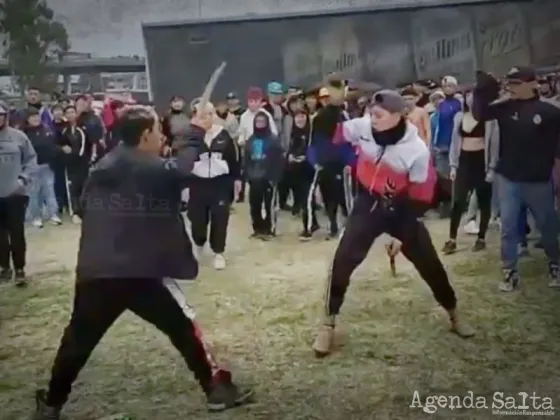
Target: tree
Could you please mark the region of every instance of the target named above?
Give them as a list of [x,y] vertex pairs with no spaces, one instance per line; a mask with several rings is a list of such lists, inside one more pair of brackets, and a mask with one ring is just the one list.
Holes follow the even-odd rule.
[[49,88],[54,76],[48,69],[49,62],[58,61],[69,48],[68,34],[64,25],[54,19],[54,12],[47,4],[46,0],[2,0],[0,4],[0,33],[5,34],[4,47],[5,52],[3,58],[7,60],[20,88],[24,89],[32,84],[44,89]]

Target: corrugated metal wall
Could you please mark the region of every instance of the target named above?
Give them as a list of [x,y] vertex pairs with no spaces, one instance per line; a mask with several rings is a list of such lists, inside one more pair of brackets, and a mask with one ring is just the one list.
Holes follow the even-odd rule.
[[165,104],[170,96],[179,93],[191,98],[198,95],[214,67],[223,60],[228,61],[228,67],[215,93],[223,96],[228,90],[238,90],[242,95],[249,85],[265,85],[268,80],[279,80],[290,84],[305,85],[315,83],[330,71],[339,70],[365,80],[375,80],[389,85],[416,79],[453,74],[464,80],[471,80],[477,67],[502,75],[511,66],[532,63],[539,65],[557,64],[560,58],[560,0],[542,0],[536,4],[513,3],[445,8],[434,8],[417,11],[400,11],[341,16],[225,23],[194,26],[144,27],[144,33],[149,61],[151,86],[156,104]]

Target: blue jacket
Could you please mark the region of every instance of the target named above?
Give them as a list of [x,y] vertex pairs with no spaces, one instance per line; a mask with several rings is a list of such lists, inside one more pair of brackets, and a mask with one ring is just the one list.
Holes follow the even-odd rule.
[[335,137],[339,124],[343,122],[345,118],[339,107],[331,105],[320,110],[312,122],[312,131],[310,144],[307,150],[307,159],[310,164],[323,166],[332,163],[342,163],[345,165],[354,165],[357,159],[355,152],[351,144],[345,142],[341,144],[335,144],[333,141]]
[[[53,120],[52,115],[50,111],[47,107],[43,106],[39,109],[42,124],[50,129],[53,128]],[[18,116],[20,120],[20,123],[24,123],[26,119],[26,110],[24,109],[19,112],[20,115]]]
[[[439,113],[436,109],[430,116],[431,128],[432,139],[436,139],[438,135],[439,131]],[[434,145],[434,141],[432,141],[429,148],[433,149]]]
[[434,138],[433,147],[442,150],[449,150],[451,142],[454,124],[454,118],[457,113],[462,110],[462,105],[461,101],[454,97],[447,97],[439,106],[437,111],[438,119],[437,128],[437,134]]

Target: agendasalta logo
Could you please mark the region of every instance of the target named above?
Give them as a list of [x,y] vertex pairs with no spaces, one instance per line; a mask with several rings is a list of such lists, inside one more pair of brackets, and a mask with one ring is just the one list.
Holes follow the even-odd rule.
[[461,396],[443,395],[421,396],[419,392],[415,390],[409,408],[420,408],[424,413],[431,414],[435,414],[439,409],[454,410],[492,410],[492,414],[503,416],[525,416],[529,417],[542,416],[555,416],[555,408],[551,397],[538,395],[535,391],[531,393],[525,392],[520,392],[513,394],[509,394],[502,392],[494,392],[491,397],[479,395],[475,395],[472,391],[468,391],[466,395]]

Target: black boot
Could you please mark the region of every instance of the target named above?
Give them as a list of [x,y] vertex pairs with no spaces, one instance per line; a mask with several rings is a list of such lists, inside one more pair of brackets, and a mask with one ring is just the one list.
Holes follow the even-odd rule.
[[246,404],[251,402],[254,393],[252,389],[240,389],[230,381],[221,381],[207,394],[207,404],[209,412],[219,412]]
[[46,390],[38,390],[35,397],[36,403],[36,409],[34,414],[31,420],[61,420],[61,407],[52,407],[47,405],[46,398]]
[[18,269],[16,270],[15,271],[15,281],[16,287],[25,287],[28,285],[28,281],[24,270],[22,269]]
[[12,280],[13,276],[13,272],[12,272],[11,268],[2,268],[0,271],[0,283],[8,282]]

